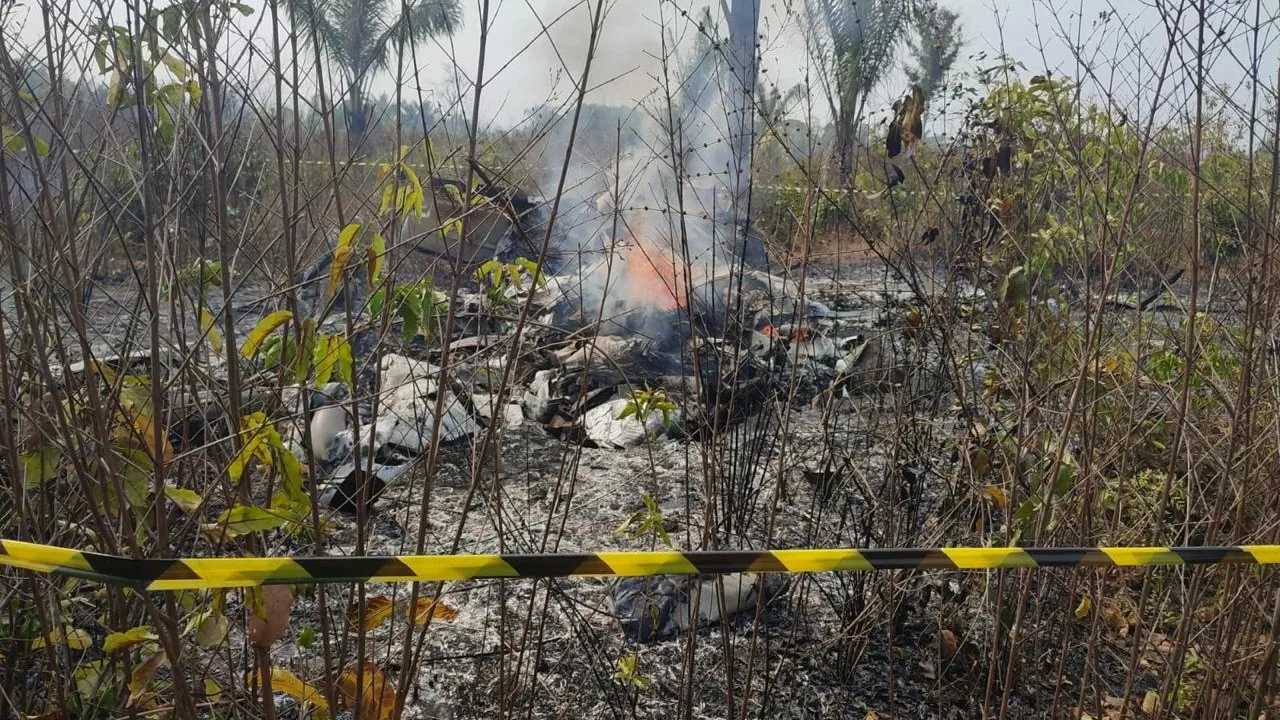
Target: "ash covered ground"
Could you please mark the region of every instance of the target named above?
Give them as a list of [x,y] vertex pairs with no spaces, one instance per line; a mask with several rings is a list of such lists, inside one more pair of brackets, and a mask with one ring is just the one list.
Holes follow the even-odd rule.
[[[763,308],[731,346],[766,379],[770,390],[727,415],[709,411],[707,394],[681,396],[678,387],[692,372],[629,356],[653,351],[638,332],[610,335],[622,345],[595,342],[609,362],[592,365],[591,343],[545,330],[520,358],[506,407],[485,407],[495,390],[476,368],[492,365],[503,343],[460,349],[446,389],[431,380],[438,349],[374,340],[356,356],[379,361],[385,374],[407,366],[412,397],[383,396],[385,426],[363,417],[346,425],[349,441],[322,448],[311,470],[327,528],[321,552],[332,555],[417,553],[448,553],[522,553],[641,549],[752,549],[936,545],[962,541],[973,508],[953,495],[951,458],[956,432],[933,351],[903,336],[902,321],[913,293],[878,266],[863,264],[833,280],[809,278],[804,297],[770,297],[769,307],[787,307],[786,317]],[[449,583],[438,597],[457,617],[433,621],[421,639],[405,715],[417,718],[489,718],[505,711],[536,717],[788,717],[974,717],[989,686],[999,699],[1003,677],[988,677],[993,609],[985,600],[996,574],[834,573],[771,578],[742,577],[732,589],[707,578],[514,580]],[[389,481],[366,512],[357,514],[334,497],[358,437],[369,438]],[[678,419],[636,432],[610,413],[593,428],[590,413],[640,388],[661,388],[680,405]],[[273,649],[272,658],[314,678],[324,670],[320,656],[297,645],[300,635],[323,625],[318,593],[306,588],[296,598],[289,634]],[[406,627],[401,616],[370,631],[365,658],[399,677]],[[619,582],[632,584],[631,595],[660,598],[696,620],[697,630],[683,627],[675,615],[637,631],[636,605],[620,606]],[[1028,668],[1010,698],[1011,717],[1036,717],[1045,712],[1053,689],[1034,682],[1041,668]],[[104,292],[93,299],[104,347],[121,346],[127,293]],[[445,392],[444,443],[433,465],[424,439],[406,439],[405,427],[426,431],[439,392]],[[342,628],[357,590],[337,586],[327,590],[328,624]],[[313,554],[317,546],[277,534],[269,551],[276,555]],[[275,414],[291,441],[304,443],[302,416],[284,407]],[[409,586],[368,583],[363,594],[405,601]],[[246,330],[266,308],[247,291],[240,312]],[[645,498],[654,501],[664,530],[637,532],[635,518],[656,517]],[[556,406],[556,378],[576,376]],[[630,377],[624,368],[650,368],[650,378]],[[731,374],[720,346],[720,381]],[[539,373],[551,390],[538,395]],[[360,404],[374,393],[358,390]]]

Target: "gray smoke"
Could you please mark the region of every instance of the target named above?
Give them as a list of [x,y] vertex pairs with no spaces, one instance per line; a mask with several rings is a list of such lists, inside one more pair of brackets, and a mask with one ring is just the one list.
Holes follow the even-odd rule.
[[[721,56],[723,28],[711,15],[673,17],[669,5],[661,27],[652,5],[617,2],[606,22],[594,78],[618,78],[588,95],[588,102],[613,90],[643,99],[634,106],[621,108],[593,104],[582,111],[553,243],[561,274],[572,277],[584,315],[592,318],[603,305],[605,317],[626,328],[661,337],[672,333],[671,292],[654,292],[655,273],[685,302],[684,282],[695,285],[694,301],[721,293],[699,293],[696,288],[727,274],[735,262],[736,234],[731,216],[732,159],[727,98],[731,79]],[[540,164],[546,169],[539,182],[547,195],[555,190],[569,137],[572,104],[565,101],[552,124]],[[581,26],[575,32],[565,23],[555,36],[564,41],[559,58],[586,52],[588,17],[579,9]],[[656,72],[645,75],[628,71],[627,62],[641,53],[658,60]],[[665,31],[668,62],[660,63]],[[759,262],[758,251],[748,261]]]

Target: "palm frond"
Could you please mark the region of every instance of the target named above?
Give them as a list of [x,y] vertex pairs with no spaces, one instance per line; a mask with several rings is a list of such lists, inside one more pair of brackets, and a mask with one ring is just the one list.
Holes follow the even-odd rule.
[[340,52],[342,35],[334,25],[330,16],[331,3],[324,0],[291,0],[286,7],[293,22],[300,34],[309,42],[316,42],[325,53],[329,54],[330,58],[336,60],[336,54]]
[[385,69],[391,59],[391,48],[400,48],[420,42],[428,38],[451,34],[462,26],[462,12],[459,0],[419,0],[411,3],[390,22],[386,24],[370,49],[370,68]]

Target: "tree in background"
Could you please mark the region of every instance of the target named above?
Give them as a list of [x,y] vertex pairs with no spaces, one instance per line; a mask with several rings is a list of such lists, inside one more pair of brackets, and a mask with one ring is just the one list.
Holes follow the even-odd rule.
[[893,67],[895,54],[918,3],[908,0],[806,0],[805,5],[811,48],[820,67],[819,82],[828,103],[835,130],[835,148],[842,178],[852,177],[857,137],[868,96]]
[[805,98],[806,90],[805,86],[796,84],[784,91],[777,84],[766,87],[758,86],[756,94],[756,109],[761,125],[760,136],[774,136],[781,139],[785,132],[784,124],[788,120],[790,107]]
[[954,63],[963,44],[957,13],[930,2],[919,5],[913,13],[912,22],[914,32],[906,40],[914,62],[906,68],[906,73],[910,82],[920,85],[927,100],[933,97],[944,77]]
[[452,34],[461,26],[461,0],[298,0],[288,4],[289,11],[302,33],[315,42],[337,68],[347,86],[347,103],[346,122],[349,135],[353,140],[364,136],[369,121],[371,105],[368,98],[373,77],[377,72],[388,69],[396,58],[410,46],[428,38]]

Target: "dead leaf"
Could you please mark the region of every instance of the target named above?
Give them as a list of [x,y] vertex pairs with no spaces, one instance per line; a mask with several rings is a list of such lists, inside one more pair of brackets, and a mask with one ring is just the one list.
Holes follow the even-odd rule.
[[1148,715],[1154,715],[1159,708],[1160,700],[1159,694],[1154,691],[1149,690],[1144,695],[1142,703],[1142,711]]
[[1113,605],[1106,605],[1102,611],[1103,619],[1107,627],[1117,634],[1123,635],[1127,635],[1129,631],[1129,624],[1128,620],[1120,609]]
[[252,603],[253,611],[250,617],[249,641],[256,646],[266,648],[284,635],[287,629],[289,616],[291,611],[293,596],[290,588],[282,585],[268,585],[254,590],[261,600],[260,605],[256,602]]
[[[396,700],[394,688],[389,683],[385,673],[378,666],[366,663],[360,673],[354,668],[347,669],[339,677],[337,687],[343,699],[344,706],[356,712],[359,720],[387,720],[394,715]],[[357,687],[360,687],[360,708],[356,709],[357,695]]]
[[[371,630],[383,624],[390,616],[395,606],[391,599],[381,595],[377,595],[366,598],[363,626],[365,630]],[[360,611],[358,606],[349,614],[348,621],[352,627],[359,627],[361,622]]]
[[[970,458],[970,465],[974,478],[980,478],[985,476],[990,466],[990,461],[986,449],[978,448],[971,453]],[[988,486],[988,494],[993,487],[1000,492],[1002,496],[1004,492],[995,486]],[[1004,507],[1003,503],[1000,507]]]
[[454,620],[458,614],[458,610],[436,599],[424,598],[417,599],[413,612],[414,623],[419,626],[425,624],[429,617],[448,621]]
[[940,632],[940,643],[943,657],[949,659],[953,658],[958,653],[958,642],[954,633],[948,629],[942,629]]
[[984,491],[988,498],[992,500],[996,507],[1003,510],[1007,507],[1008,503],[1007,495],[1000,486],[992,485],[984,486]]
[[144,691],[160,666],[166,662],[167,658],[163,651],[157,651],[150,656],[142,663],[134,667],[128,684],[129,694],[126,706],[131,707],[137,706],[144,696]]

